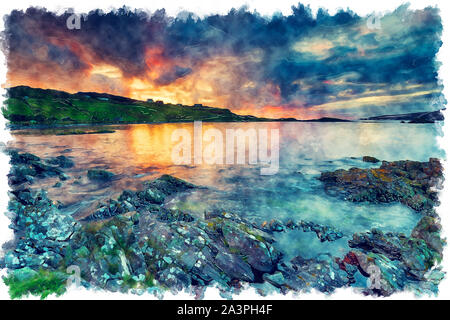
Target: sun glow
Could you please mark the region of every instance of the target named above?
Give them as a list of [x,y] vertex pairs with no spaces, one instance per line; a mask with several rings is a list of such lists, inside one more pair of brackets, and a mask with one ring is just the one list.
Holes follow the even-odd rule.
[[109,65],[94,65],[90,73],[92,75],[99,75],[107,77],[107,78],[118,79],[122,78],[122,73],[119,68]]

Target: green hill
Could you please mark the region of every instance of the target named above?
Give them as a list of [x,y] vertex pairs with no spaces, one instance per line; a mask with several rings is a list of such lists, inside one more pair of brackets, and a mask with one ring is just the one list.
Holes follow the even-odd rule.
[[226,109],[208,107],[200,105],[188,106],[177,104],[166,104],[162,102],[142,101],[108,94],[91,92],[81,92],[73,94],[61,91],[46,89],[40,89],[22,86],[7,88],[8,93],[2,110],[4,117],[10,121],[10,125],[17,126],[84,124],[103,124],[173,122],[188,122],[196,120],[215,122],[267,121],[271,119],[237,115]]

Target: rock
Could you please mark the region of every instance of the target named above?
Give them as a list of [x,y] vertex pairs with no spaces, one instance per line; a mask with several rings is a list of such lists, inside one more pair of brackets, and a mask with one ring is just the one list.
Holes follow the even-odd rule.
[[157,278],[159,282],[163,284],[169,288],[174,292],[181,291],[185,288],[189,287],[191,284],[191,279],[188,274],[185,273],[181,268],[177,267],[171,267],[161,271],[156,274],[156,278]]
[[224,252],[218,252],[214,260],[217,266],[226,274],[232,279],[236,279],[241,280],[248,282],[253,282],[255,279],[254,275],[249,264],[245,263],[241,258],[231,254]]
[[168,175],[162,175],[162,176],[146,184],[146,190],[156,190],[162,195],[167,196],[176,193],[181,192],[198,187],[181,179]]
[[362,162],[377,163],[381,161],[377,159],[377,158],[369,156],[363,156],[362,160],[364,161]]
[[[16,164],[18,165],[13,165],[10,172],[8,176],[8,181],[10,185],[14,185],[19,184],[26,182],[32,182],[33,178],[32,177],[37,175],[37,173],[35,169],[31,166],[26,165],[22,164]],[[29,178],[27,177],[31,177],[31,179]]]
[[310,231],[315,232],[317,236],[320,240],[321,242],[328,241],[334,241],[343,237],[343,233],[336,229],[331,227],[318,224],[311,222],[301,220],[299,224],[299,227],[303,229],[304,233]]
[[434,206],[438,205],[437,189],[442,185],[443,177],[442,167],[439,160],[431,158],[428,162],[404,161],[387,162],[385,160],[378,169],[366,169],[352,168],[348,170],[337,170],[333,172],[323,172],[319,178],[324,184],[325,190],[332,195],[342,195],[346,201],[361,202],[365,201],[379,203],[386,203],[398,201],[417,211],[419,211],[427,215],[433,212]]
[[261,236],[257,237],[252,234],[252,230],[246,225],[237,225],[225,219],[220,222],[220,227],[223,238],[226,245],[233,252],[239,253],[241,255],[246,256],[247,260],[246,262],[254,269],[261,272],[271,273],[275,270],[279,259],[281,258],[280,254],[270,245],[270,238]]
[[[206,215],[205,220],[198,220],[187,214],[177,210],[168,210],[154,205],[155,197],[145,197],[148,190],[163,197],[159,202],[167,196],[179,191],[184,191],[197,187],[178,179],[164,176],[144,185],[146,190],[136,192],[124,191],[117,201],[110,200],[109,205],[102,204],[95,215],[84,221],[114,217],[107,225],[114,223],[115,219],[128,221],[131,217],[118,216],[123,208],[132,207],[139,211],[138,217],[128,234],[134,234],[136,238],[135,242],[143,256],[140,261],[155,269],[155,278],[165,283],[171,283],[178,288],[180,283],[165,270],[173,267],[185,270],[187,279],[192,279],[192,283],[204,285],[214,282],[227,287],[234,281],[256,282],[255,273],[270,273],[274,271],[281,256],[270,243],[274,241],[269,235],[253,225],[234,215],[224,212]],[[128,229],[132,225],[127,223]],[[99,266],[98,270],[105,270]]]
[[68,174],[62,173],[59,175],[59,179],[62,181],[65,181],[71,178],[67,175]]
[[[357,248],[366,253],[371,253],[381,255],[392,261],[399,261],[409,277],[416,280],[424,280],[424,275],[438,262],[442,259],[442,248],[443,242],[438,235],[427,236],[425,231],[429,226],[429,230],[435,230],[436,226],[431,223],[429,218],[425,218],[418,225],[409,238],[401,234],[387,233],[386,234],[379,230],[374,229],[370,232],[362,234],[354,234],[353,239],[349,241],[350,248]],[[431,239],[429,245],[423,238]],[[415,238],[419,236],[423,237]]]
[[91,169],[87,171],[87,176],[90,180],[97,181],[102,181],[104,182],[112,180],[112,179],[114,176],[115,175],[111,172],[105,170],[95,169]]
[[63,155],[58,156],[47,160],[45,161],[50,164],[55,165],[61,168],[70,168],[74,166],[74,162],[70,159],[67,157]]
[[40,178],[40,179],[48,177],[60,176],[65,175],[60,168],[56,166],[46,164],[38,157],[29,153],[20,153],[14,150],[9,152],[11,157],[10,162],[12,166],[9,174],[8,175],[9,184],[13,186],[21,184],[27,182],[30,184],[34,183],[35,178]]
[[368,255],[358,251],[350,251],[344,258],[343,260],[337,259],[337,262],[341,270],[346,271],[350,280],[354,282],[358,274],[364,278],[363,291],[365,294],[388,296],[397,291],[403,290],[407,281],[406,271],[400,261],[390,259],[381,254],[369,253]]
[[87,247],[85,246],[80,247],[82,248],[77,249],[75,253],[76,253],[76,255],[82,258],[88,257],[90,253]]
[[388,257],[392,260],[400,260],[402,257],[401,248],[401,244],[398,236],[396,236],[390,233],[385,235],[384,233],[374,228],[371,232],[363,233],[357,233],[353,235],[353,239],[349,240],[349,244],[350,248],[359,248],[367,252],[372,252],[382,254]]
[[[369,232],[354,234],[348,245],[353,249],[341,259],[324,254],[308,259],[298,256],[290,261],[284,261],[281,253],[275,249],[272,233],[296,230],[315,233],[320,241],[333,241],[343,237],[343,233],[333,227],[302,220],[285,222],[274,220],[259,226],[231,213],[219,210],[206,213],[204,218],[198,218],[179,210],[169,210],[162,206],[172,195],[199,187],[167,174],[145,183],[142,191],[125,190],[117,199],[110,199],[99,204],[91,215],[79,222],[63,212],[44,193],[28,189],[24,183],[36,178],[51,176],[61,177],[64,159],[43,162],[33,155],[16,153],[10,177],[19,182],[12,191],[8,208],[13,217],[11,226],[15,233],[15,239],[6,250],[1,265],[25,277],[32,276],[38,269],[59,270],[70,265],[80,266],[83,286],[126,292],[158,291],[156,285],[177,292],[188,288],[202,292],[208,284],[218,286],[225,297],[238,292],[244,283],[253,285],[263,292],[307,291],[313,288],[328,293],[345,286],[361,287],[369,294],[387,295],[408,288],[425,292],[435,292],[443,274],[434,271],[433,266],[442,259],[443,242],[440,236],[441,227],[437,217],[424,215],[409,236],[374,229]],[[339,190],[345,186],[345,196],[353,201],[400,201],[422,211],[437,203],[434,187],[442,180],[442,170],[438,161],[431,159],[428,163],[411,162],[383,163],[379,169],[352,169],[323,174],[324,183],[329,190]],[[94,169],[94,176],[102,181],[114,178],[106,171]],[[370,188],[378,188],[378,192],[390,191],[386,199]],[[405,197],[399,197],[405,189],[409,192]]]
[[[280,255],[271,244],[272,239],[269,235],[246,222],[230,214],[210,216],[206,220],[196,219],[180,211],[163,209],[159,206],[150,206],[145,199],[138,199],[138,194],[126,190],[115,203],[122,203],[126,201],[132,203],[138,202],[137,208],[139,212],[132,216],[122,215],[113,216],[109,221],[100,222],[100,226],[90,231],[90,222],[70,240],[75,246],[74,264],[80,265],[89,251],[88,264],[83,265],[82,272],[87,274],[87,279],[99,287],[109,288],[112,280],[123,279],[122,289],[138,285],[147,287],[146,280],[139,280],[150,272],[159,283],[169,286],[171,290],[181,290],[192,284],[203,286],[215,283],[227,289],[234,285],[235,281],[252,282],[256,281],[255,272],[270,272],[275,271]],[[164,188],[165,183],[156,183],[150,185],[161,193],[174,192],[175,188]],[[134,280],[129,283],[122,274],[126,274]],[[182,185],[177,180],[177,185],[183,189]],[[81,254],[82,247],[85,252]]]
[[280,232],[284,231],[284,227],[283,223],[277,220],[273,219],[267,224],[269,225],[263,224],[263,227],[266,227],[268,230],[276,232]]
[[268,223],[264,222],[261,227],[264,230],[268,232],[281,232],[289,230],[295,230],[300,229],[306,232],[315,232],[317,236],[321,242],[328,241],[334,241],[339,239],[343,237],[343,233],[336,229],[331,227],[322,225],[308,221],[301,220],[297,223],[291,220],[288,221],[284,224],[283,222],[276,220],[272,220]]
[[422,217],[411,233],[411,237],[424,240],[428,247],[429,247],[436,252],[439,253],[441,258],[442,258],[443,247],[444,243],[440,235],[441,230],[441,226],[439,223],[437,218],[428,216],[424,216],[426,217]]
[[160,220],[176,221],[190,221],[193,219],[190,215],[180,212],[161,209],[160,206],[169,195],[199,187],[182,180],[168,175],[164,175],[154,180],[144,184],[144,190],[135,192],[130,190],[126,190],[115,200],[110,199],[107,203],[100,203],[98,209],[89,216],[83,219],[83,221],[89,221],[107,219],[120,214],[133,211],[155,211]]
[[80,225],[69,215],[60,212],[53,202],[47,198],[46,193],[42,191],[31,191],[27,189],[20,190],[14,190],[8,205],[8,210],[14,213],[11,226],[14,230],[16,236],[14,248],[8,251],[5,256],[5,263],[8,268],[13,269],[17,269],[25,267],[38,268],[56,268],[60,267],[63,260],[62,254],[67,246],[70,238]]
[[10,162],[12,165],[21,164],[28,164],[31,162],[37,162],[41,160],[40,158],[32,154],[28,153],[20,153],[15,150],[11,150],[8,152],[10,156]]
[[166,196],[167,195],[157,189],[155,189],[149,188],[145,190],[144,195],[144,199],[150,203],[161,204],[163,203]]
[[16,280],[17,279],[19,281],[24,281],[32,279],[32,278],[38,274],[36,271],[28,267],[24,267],[26,268],[17,269],[13,271],[13,274]]
[[264,274],[263,279],[276,287],[280,288],[286,285],[286,280],[283,275],[280,271],[278,271],[273,274]]
[[6,253],[4,259],[4,264],[7,268],[11,269],[15,269],[20,267],[20,261],[19,259],[13,251],[10,251]]
[[290,265],[282,264],[277,267],[282,272],[283,278],[276,274],[276,278],[272,279],[272,284],[282,288],[298,291],[305,290],[309,291],[312,287],[322,292],[332,293],[337,288],[343,287],[349,285],[349,280],[346,272],[340,269],[338,264],[331,259],[331,257],[321,257],[310,259],[305,259],[300,256],[298,256],[290,261]]
[[41,178],[58,176],[63,172],[60,168],[42,163],[43,162],[34,162],[30,164],[35,170],[37,174],[36,175]]

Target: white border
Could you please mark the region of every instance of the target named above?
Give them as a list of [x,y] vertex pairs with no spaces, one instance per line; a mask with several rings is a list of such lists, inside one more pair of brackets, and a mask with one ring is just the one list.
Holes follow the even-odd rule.
[[[151,12],[165,7],[167,15],[173,16],[184,10],[193,12],[199,16],[203,16],[211,14],[225,14],[232,8],[238,8],[246,4],[251,11],[256,10],[263,15],[271,15],[275,12],[280,12],[286,15],[291,13],[291,7],[299,2],[292,0],[246,0],[229,0],[225,1],[197,0],[130,0],[125,3],[130,8],[142,9]],[[76,13],[85,13],[91,10],[99,8],[105,11],[123,6],[125,2],[121,0],[101,0],[93,1],[71,0],[51,0],[42,1],[17,0],[13,1],[2,1],[0,5],[0,13],[1,17],[15,9],[25,9],[31,6],[45,7],[51,11],[62,12],[68,8],[74,8]],[[360,1],[340,0],[305,0],[300,2],[309,5],[315,14],[319,7],[327,8],[332,15],[339,8],[349,8],[354,12],[361,16],[373,13],[382,13],[394,10],[408,1],[394,0]],[[428,6],[439,6],[444,28],[442,37],[443,45],[438,54],[438,59],[442,64],[439,73],[440,77],[444,82],[444,94],[450,102],[449,82],[450,68],[448,63],[450,56],[450,2],[445,0],[436,1],[416,0],[410,0],[410,9],[421,9]],[[244,299],[269,300],[298,299],[306,300],[313,299],[356,299],[360,300],[375,299],[355,292],[350,288],[337,290],[331,297],[317,292],[298,295],[273,295],[266,297],[261,297],[252,290],[247,290],[240,295],[234,297],[235,300]],[[3,214],[6,210],[8,198],[7,192],[9,188],[5,174],[9,171],[8,157],[0,152],[0,245],[12,237],[12,232],[8,227],[9,219]],[[113,293],[71,288],[61,299],[156,299],[153,295],[141,295]],[[450,180],[448,177],[444,186],[444,191],[440,197],[442,204],[438,209],[442,222],[444,237],[448,238],[450,227]],[[450,274],[441,283],[439,297],[422,297],[422,299],[450,299]],[[449,126],[450,112],[446,111],[446,124],[444,128],[445,139],[440,139],[441,147],[450,152]],[[0,115],[0,142],[6,143],[11,137],[9,133],[5,128],[5,121]],[[0,53],[0,83],[6,83],[6,67],[4,54]],[[443,265],[445,271],[450,272],[450,252],[448,244],[445,249]],[[411,293],[403,292],[384,299],[406,299],[417,298]],[[205,299],[222,299],[216,289],[209,288],[205,295]],[[193,297],[184,293],[180,293],[176,295],[166,294],[164,299],[193,299]],[[0,299],[10,299],[6,287],[0,280]],[[0,30],[4,31],[4,20],[0,19]],[[450,171],[448,160],[445,164],[445,173]],[[1,95],[6,92],[1,88]],[[4,270],[0,276],[5,274]]]

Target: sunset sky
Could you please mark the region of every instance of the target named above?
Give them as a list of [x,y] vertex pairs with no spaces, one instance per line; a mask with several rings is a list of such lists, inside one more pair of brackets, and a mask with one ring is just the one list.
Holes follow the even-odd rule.
[[342,11],[330,16],[324,9],[314,13],[300,4],[292,8],[291,15],[262,16],[244,8],[231,10],[227,15],[215,15],[199,17],[183,11],[176,17],[166,16],[164,9],[149,13],[125,9],[105,13],[99,11],[87,13],[81,20],[81,29],[68,30],[66,21],[70,14],[57,15],[42,9],[29,9],[25,12],[13,11],[6,19],[3,46],[7,52],[7,87],[21,85],[62,90],[70,92],[87,91],[105,92],[143,100],[150,98],[166,102],[189,104],[201,103],[210,106],[228,108],[237,113],[269,117],[293,117],[304,119],[331,116],[351,119],[370,116],[436,110],[443,106],[439,103],[442,87],[438,80],[436,55],[441,45],[440,39],[442,27],[438,9],[409,10],[406,5],[381,17],[378,23],[368,23],[368,18],[359,16],[349,11]]

